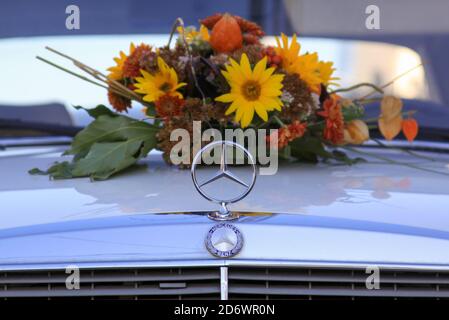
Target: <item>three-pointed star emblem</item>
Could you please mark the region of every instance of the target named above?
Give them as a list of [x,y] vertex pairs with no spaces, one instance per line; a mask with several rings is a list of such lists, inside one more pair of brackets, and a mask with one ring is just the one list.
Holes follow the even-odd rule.
[[225,143],[222,143],[221,146],[222,150],[221,152],[220,165],[220,169],[216,174],[199,185],[199,187],[202,187],[210,183],[222,178],[226,178],[239,184],[249,189],[249,185],[230,172],[228,169],[227,160],[226,162],[227,156],[226,147]]
[[[232,141],[214,141],[204,147],[196,154],[192,163],[191,174],[194,185],[198,192],[205,198],[210,201],[220,204],[221,206],[220,210],[209,214],[209,218],[216,220],[227,220],[236,219],[239,215],[233,213],[227,208],[227,204],[234,203],[246,197],[252,189],[255,183],[257,173],[256,172],[256,164],[250,152],[242,146]],[[252,168],[252,177],[250,182],[243,181],[229,170],[227,160],[227,147],[233,147],[243,152]],[[202,157],[207,150],[218,147],[221,148],[220,163],[220,170],[211,176],[211,177],[200,183],[197,179],[197,166],[201,161]],[[227,179],[243,187],[244,190],[232,198],[227,198],[218,196],[214,196],[206,192],[204,186],[223,178]]]

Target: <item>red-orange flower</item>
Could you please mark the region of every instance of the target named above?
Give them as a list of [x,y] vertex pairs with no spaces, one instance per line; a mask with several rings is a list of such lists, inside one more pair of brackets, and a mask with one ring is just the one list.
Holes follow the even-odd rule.
[[334,144],[342,144],[344,137],[344,121],[340,103],[339,103],[338,99],[329,98],[323,102],[323,110],[316,113],[325,119],[325,126],[323,134],[324,139],[329,141]]
[[131,100],[121,96],[117,94],[112,91],[108,91],[108,99],[110,103],[115,110],[119,112],[127,111],[128,108],[131,108]]
[[140,69],[142,69],[148,60],[150,55],[155,55],[150,46],[142,43],[138,46],[135,49],[128,57],[125,61],[123,65],[123,76],[129,78],[133,78],[141,76]]
[[155,101],[155,105],[157,114],[162,118],[169,119],[175,117],[180,116],[183,108],[185,104],[185,100],[177,96],[172,95],[168,94],[165,94]]
[[[278,131],[277,141],[278,143],[278,148],[281,149],[287,146],[289,142],[293,141],[294,139],[302,137],[306,131],[307,125],[306,123],[301,123],[298,121],[294,121],[292,124],[282,127]],[[267,137],[267,142],[271,145],[275,143],[274,138],[275,140],[275,135],[273,134]]]

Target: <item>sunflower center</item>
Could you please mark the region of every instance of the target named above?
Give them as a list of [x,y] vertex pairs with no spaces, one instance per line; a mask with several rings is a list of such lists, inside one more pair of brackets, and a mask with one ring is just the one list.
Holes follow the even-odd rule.
[[260,84],[257,81],[249,80],[243,84],[242,87],[242,93],[245,98],[250,101],[252,101],[257,100],[260,96],[261,92],[261,88]]
[[172,85],[169,83],[168,82],[164,82],[159,88],[160,90],[164,92],[168,92],[172,89]]

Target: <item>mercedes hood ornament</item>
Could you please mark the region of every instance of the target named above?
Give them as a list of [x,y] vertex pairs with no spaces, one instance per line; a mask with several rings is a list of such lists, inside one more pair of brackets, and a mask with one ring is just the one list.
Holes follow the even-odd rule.
[[[246,197],[251,192],[256,180],[256,165],[253,157],[248,150],[239,144],[229,141],[220,140],[210,143],[201,149],[194,158],[191,168],[191,173],[193,182],[196,189],[204,198],[221,206],[218,211],[209,213],[209,217],[214,220],[232,220],[238,218],[238,213],[232,212],[228,209],[228,204],[237,202]],[[204,153],[213,148],[216,148],[221,152],[220,157],[220,166],[217,172],[205,180],[200,182],[197,177],[197,167],[201,160]],[[238,149],[243,152],[251,167],[252,173],[250,181],[245,181],[230,169],[228,165],[227,148],[231,148]],[[238,195],[228,199],[211,195],[204,190],[205,186],[221,179],[226,179],[239,186],[243,187],[243,191]]]

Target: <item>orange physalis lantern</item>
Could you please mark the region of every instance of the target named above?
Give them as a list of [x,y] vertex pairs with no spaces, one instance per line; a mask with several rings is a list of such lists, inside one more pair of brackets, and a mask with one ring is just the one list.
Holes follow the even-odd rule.
[[210,44],[216,52],[225,53],[231,52],[242,47],[243,42],[243,38],[241,29],[236,19],[228,14],[224,14],[218,22],[213,26],[210,37]]
[[405,136],[409,142],[412,142],[416,137],[418,133],[418,123],[415,119],[411,118],[407,118],[409,119],[404,119],[402,122],[402,130]]
[[402,121],[402,112],[401,114],[403,104],[401,100],[395,97],[389,96],[384,96],[381,102],[381,113],[378,120],[379,129],[382,135],[388,140],[392,140],[396,135],[400,133],[401,129]]

